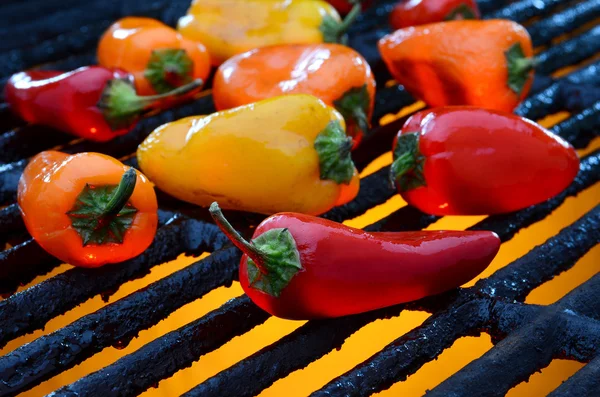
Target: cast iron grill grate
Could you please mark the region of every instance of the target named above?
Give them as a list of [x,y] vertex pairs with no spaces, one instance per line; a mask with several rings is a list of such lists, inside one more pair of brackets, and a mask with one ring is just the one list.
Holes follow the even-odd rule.
[[[432,390],[431,395],[501,395],[558,357],[590,363],[552,393],[556,395],[594,395],[600,388],[600,275],[597,275],[551,306],[522,304],[529,292],[571,267],[600,241],[600,207],[596,207],[552,238],[471,288],[460,289],[420,301],[340,319],[308,322],[295,331],[188,391],[188,396],[253,396],[297,369],[301,369],[344,343],[346,338],[374,320],[398,315],[404,310],[424,310],[433,314],[421,326],[395,340],[374,356],[313,393],[318,396],[368,395],[385,389],[414,373],[461,337],[489,332],[497,346]],[[99,294],[109,295],[125,282],[146,275],[152,267],[186,254],[213,253],[205,258],[7,354],[0,358],[0,396],[16,395],[82,362],[107,347],[126,343],[179,308],[236,279],[240,252],[232,248],[203,211],[161,196],[160,225],[154,244],[144,254],[121,265],[95,269],[74,268],[10,296],[20,286],[60,265],[27,236],[15,203],[18,178],[31,155],[54,146],[71,153],[91,150],[127,158],[152,129],[173,119],[214,111],[208,90],[197,101],[144,119],[132,133],[103,144],[77,140],[49,128],[25,125],[0,104],[0,205],[0,242],[10,244],[0,255],[0,291],[8,296],[0,302],[0,345],[44,327],[47,322]],[[594,25],[600,16],[600,1],[533,0],[509,1],[479,0],[485,18],[502,17],[524,22],[539,50],[538,74],[531,95],[517,110],[518,114],[537,120],[564,110],[571,116],[551,129],[579,148],[586,148],[600,130],[600,27]],[[1,33],[12,39],[0,42],[0,81],[3,86],[9,74],[38,65],[47,68],[70,69],[95,62],[94,47],[100,34],[113,20],[126,15],[143,15],[158,18],[173,26],[187,8],[190,0],[100,1],[56,0],[4,1],[0,7]],[[136,395],[267,320],[268,316],[243,295],[109,365],[54,393],[60,396]],[[384,85],[390,77],[378,56],[374,42],[388,31],[386,16],[395,1],[383,0],[361,18],[351,33],[351,44],[370,61],[379,82],[374,121],[414,103],[402,87]],[[549,201],[512,214],[488,217],[470,228],[494,230],[506,242],[519,231],[545,218],[565,201],[597,183],[600,176],[600,150],[583,156],[579,176],[567,190]],[[361,180],[361,191],[356,200],[323,216],[338,221],[354,218],[387,201],[395,193],[387,184],[387,166]],[[361,169],[390,148],[393,136],[406,118],[373,127],[376,131],[355,154],[356,165]],[[375,231],[421,230],[439,219],[406,206],[366,228]],[[247,232],[262,219],[254,214],[234,214],[235,226]],[[554,79],[550,74],[573,65],[570,73]],[[19,15],[30,15],[28,22],[22,24]]]

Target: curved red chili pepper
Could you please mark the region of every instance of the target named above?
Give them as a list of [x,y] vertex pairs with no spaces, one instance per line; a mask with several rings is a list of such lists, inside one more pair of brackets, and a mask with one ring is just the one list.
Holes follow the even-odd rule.
[[512,114],[470,107],[442,107],[419,112],[408,120],[396,138],[393,151],[395,160],[391,168],[392,178],[403,198],[410,204],[427,213],[439,215],[481,215],[511,212],[542,202],[561,192],[573,181],[579,170],[579,160],[573,147],[559,137],[533,122]]
[[49,71],[32,71],[22,72],[11,76],[5,87],[5,99],[12,109],[18,116],[31,123],[46,125],[76,136],[96,141],[108,141],[131,130],[142,113],[158,106],[167,98],[185,93],[202,83],[197,81],[162,95],[142,97],[136,94],[131,75],[121,70],[112,70],[97,66],[81,67],[71,72]]
[[281,213],[269,217],[258,226],[251,243],[245,241],[224,218],[217,204],[213,203],[211,213],[219,226],[244,253],[240,265],[240,282],[247,295],[261,308],[278,317],[293,319],[309,319],[335,317],[363,312],[418,299],[455,288],[467,282],[482,272],[494,258],[501,242],[495,233],[484,231],[435,231],[400,233],[370,233],[320,218],[294,213]]

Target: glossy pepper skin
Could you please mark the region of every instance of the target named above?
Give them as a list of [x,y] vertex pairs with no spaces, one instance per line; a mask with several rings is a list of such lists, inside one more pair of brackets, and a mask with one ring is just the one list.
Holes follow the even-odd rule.
[[210,72],[211,66],[208,52],[204,45],[184,38],[172,28],[155,19],[139,17],[126,17],[114,23],[104,34],[99,43],[97,53],[99,65],[109,68],[125,70],[134,76],[136,89],[139,95],[152,95],[158,93],[165,93],[173,89],[197,79],[206,80]]
[[211,208],[211,214],[220,227],[244,254],[240,262],[239,279],[244,290],[259,307],[275,316],[289,319],[304,320],[337,317],[364,312],[422,298],[456,288],[474,278],[486,268],[498,252],[500,241],[496,233],[484,231],[436,231],[389,233],[370,233],[320,218],[294,213],[280,213],[267,218],[256,229],[251,243],[246,241],[228,224],[215,203]]
[[390,15],[390,23],[395,30],[409,27],[452,20],[480,19],[480,13],[477,4],[475,0],[410,0],[399,2],[392,11]]
[[25,169],[18,186],[18,204],[28,231],[41,247],[54,256],[66,263],[82,267],[97,267],[110,263],[118,263],[141,254],[152,243],[157,227],[157,201],[152,185],[145,176],[124,165],[114,158],[99,153],[83,153],[71,155],[55,151],[47,151],[39,154],[32,159]]
[[466,20],[446,22],[402,29],[382,38],[379,42],[379,50],[391,73],[398,83],[404,85],[409,92],[432,107],[455,105],[467,105],[508,112],[512,112],[517,105],[524,99],[529,91],[533,77],[532,69],[534,65],[531,39],[525,29],[517,23],[505,20],[489,20],[485,21]]
[[159,127],[138,148],[137,157],[141,169],[160,189],[179,199],[207,207],[217,198],[225,208],[268,214],[287,210],[311,214],[320,214],[355,197],[359,187],[358,175],[350,156],[352,141],[344,132],[344,120],[339,113],[314,97],[306,95],[288,95],[267,100],[206,116],[190,117]]
[[336,108],[345,118],[348,132],[354,139],[356,144],[368,131],[373,110],[376,84],[369,65],[361,55],[346,46],[335,44],[300,44],[263,47],[233,57],[220,66],[215,76],[213,84],[213,99],[218,110],[223,110],[286,94],[302,93],[312,95],[322,100],[328,105]]
[[480,215],[505,213],[519,210],[544,201],[560,193],[573,181],[579,171],[579,159],[573,147],[559,137],[531,121],[514,115],[470,107],[448,107],[428,110],[416,114],[408,120],[398,135],[393,149],[394,162],[391,168],[391,176],[403,198],[410,204],[427,213],[438,215]]
[[284,44],[338,42],[344,39],[344,33],[360,11],[360,6],[343,22],[335,9],[325,1],[319,0],[194,0],[186,16],[180,18],[177,29],[186,38],[204,43],[209,51],[213,65],[217,66],[233,56],[257,48],[271,45]]
[[47,71],[28,71],[15,74],[10,78],[5,87],[5,98],[12,111],[29,123],[45,125],[73,135],[95,141],[104,142],[129,132],[143,113],[153,109],[167,99],[173,96],[184,93],[198,86],[199,82],[195,81],[164,95],[139,97],[133,86],[132,76],[121,70],[112,70],[99,66],[81,67],[71,72]]

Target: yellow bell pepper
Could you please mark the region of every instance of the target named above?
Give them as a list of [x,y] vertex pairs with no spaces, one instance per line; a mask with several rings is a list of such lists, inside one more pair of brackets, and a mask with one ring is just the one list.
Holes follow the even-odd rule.
[[349,201],[357,195],[359,187],[358,174],[351,158],[352,139],[346,135],[344,119],[338,112],[313,96],[301,94],[277,97],[206,116],[188,117],[159,127],[138,147],[137,156],[140,168],[160,189],[177,198],[202,206],[208,206],[215,200],[224,208],[268,214],[287,211],[316,215]]
[[179,19],[178,31],[186,38],[203,43],[207,47],[214,65],[218,66],[232,56],[255,48],[278,44],[303,44],[329,42],[338,42],[343,39],[344,33],[361,10],[358,4],[343,22],[334,7],[322,0],[194,0],[186,16]]

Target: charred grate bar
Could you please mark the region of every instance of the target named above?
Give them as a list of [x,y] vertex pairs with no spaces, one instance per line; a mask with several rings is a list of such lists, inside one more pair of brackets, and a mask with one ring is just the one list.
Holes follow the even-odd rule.
[[[457,290],[421,301],[339,319],[309,322],[285,337],[194,388],[187,395],[255,395],[283,377],[341,346],[347,337],[374,320],[398,315],[403,310],[425,310],[434,314],[423,325],[400,338],[362,364],[328,384],[314,395],[369,395],[403,379],[440,354],[460,336],[488,332],[499,345],[433,390],[434,395],[462,394],[476,387],[498,396],[558,356],[590,363],[554,392],[558,395],[584,395],[597,388],[600,303],[596,293],[600,276],[596,276],[556,304],[544,307],[520,303],[532,289],[571,267],[600,240],[600,208],[596,208],[557,235],[472,288]],[[210,251],[211,255],[68,325],[0,358],[0,396],[18,394],[74,366],[108,346],[121,346],[177,309],[216,288],[236,281],[239,253],[212,224],[205,213],[161,197],[160,226],[155,242],[145,254],[119,266],[100,269],[72,269],[0,302],[0,345],[44,326],[46,322],[98,294],[107,296],[125,282],[145,275],[150,268],[185,253],[194,255]],[[0,107],[0,202],[9,206],[0,210],[0,240],[15,246],[0,253],[0,291],[8,292],[59,264],[28,238],[14,201],[17,181],[30,155],[57,145],[65,152],[98,151],[120,157],[129,156],[153,128],[177,118],[214,111],[211,97],[207,94],[195,102],[144,119],[132,133],[105,144],[74,140],[49,128],[24,126],[0,103]],[[94,46],[101,31],[116,17],[133,14],[158,17],[172,26],[186,10],[190,1],[105,1],[101,11],[97,2],[73,4],[68,14],[60,13],[57,0],[21,2],[6,0],[0,7],[0,17],[32,7],[43,9],[20,28],[13,44],[1,43],[0,77],[43,62],[45,68],[73,68],[94,62]],[[122,395],[136,395],[266,320],[268,316],[243,296],[126,356],[111,365],[57,391],[55,395],[110,395],[117,389]],[[537,76],[531,96],[516,111],[527,118],[539,119],[560,111],[570,111],[571,117],[553,127],[553,131],[583,149],[597,136],[600,125],[600,64],[593,60],[600,48],[597,25],[538,53]],[[549,43],[600,16],[598,1],[519,0],[481,0],[479,5],[487,18],[501,17],[524,21],[539,18],[527,27],[537,45]],[[568,189],[549,201],[512,214],[488,217],[470,229],[496,231],[504,242],[510,240],[518,231],[543,219],[567,199],[597,183],[600,175],[600,152],[596,150],[582,159],[579,175]],[[363,15],[352,29],[351,42],[370,61],[380,83],[390,79],[373,44],[389,30],[385,18],[396,0],[382,0]],[[386,167],[361,180],[361,191],[357,199],[324,215],[341,222],[362,214],[392,197]],[[376,127],[356,153],[356,165],[361,169],[390,148],[391,141],[404,120]],[[440,219],[406,206],[365,228],[372,231],[421,229]],[[376,120],[415,102],[400,85],[378,89],[375,113]],[[262,218],[246,214],[236,218],[237,226],[248,233]],[[591,62],[556,80],[549,74],[592,58]],[[97,12],[61,25],[53,23],[66,15],[74,16]],[[544,330],[545,338],[531,338],[533,326]],[[526,362],[515,370],[515,358]],[[493,387],[481,388],[493,376]],[[7,22],[0,31],[13,32]],[[27,29],[30,37],[17,35]],[[127,161],[135,167],[135,158]]]

